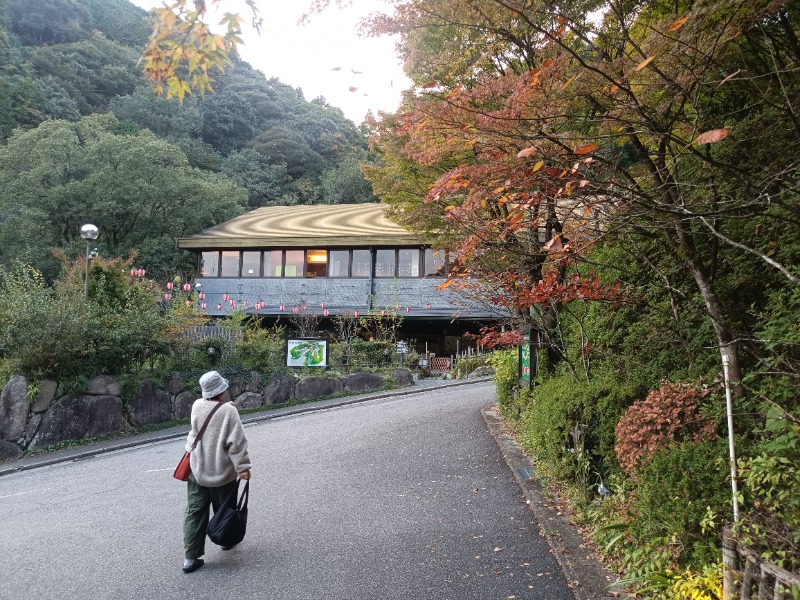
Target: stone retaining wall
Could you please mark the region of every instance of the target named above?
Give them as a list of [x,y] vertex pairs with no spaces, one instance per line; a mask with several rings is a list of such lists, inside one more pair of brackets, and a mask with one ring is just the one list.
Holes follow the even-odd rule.
[[[137,429],[147,425],[188,419],[197,394],[189,389],[181,376],[175,373],[165,381],[141,380],[135,399],[125,403],[122,397],[122,385],[114,377],[102,376],[92,379],[84,393],[57,397],[58,383],[50,380],[39,381],[36,396],[31,399],[28,394],[29,380],[21,376],[12,376],[0,392],[0,461],[17,459],[23,452],[44,449],[60,442],[82,440],[100,435]],[[252,409],[267,405],[286,403],[294,399],[307,401],[347,392],[355,393],[385,388],[386,383],[382,377],[371,373],[354,373],[341,378],[327,377],[298,377],[291,375],[276,375],[265,381],[258,372],[251,372],[248,381],[232,381],[226,396],[240,409]],[[400,369],[390,373],[397,388],[414,384],[410,371]]]

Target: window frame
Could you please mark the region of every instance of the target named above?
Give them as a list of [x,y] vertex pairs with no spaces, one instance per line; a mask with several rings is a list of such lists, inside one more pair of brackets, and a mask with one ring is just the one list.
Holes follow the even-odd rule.
[[[310,279],[328,278],[330,259],[330,249],[326,248],[317,247],[313,248],[307,248],[304,252],[304,272],[305,278]],[[325,260],[324,263],[312,262],[309,259],[309,252],[324,252],[325,256]],[[309,267],[312,265],[316,266],[324,264],[325,270],[324,275],[309,276]]]
[[[221,249],[220,252],[219,273],[219,277],[225,279],[232,279],[241,278],[241,271],[242,257],[241,250]],[[237,253],[237,260],[236,275],[223,275],[224,258],[226,253],[233,253],[233,252]]]
[[[328,279],[422,279],[430,277],[446,277],[449,270],[449,255],[445,252],[443,274],[426,274],[426,257],[428,252],[434,253],[433,248],[422,246],[408,246],[368,248],[360,247],[343,248],[339,247],[317,247],[312,248],[287,248],[233,249],[200,250],[197,254],[197,272],[200,277],[232,279],[313,279],[322,277]],[[309,255],[311,251],[326,252],[325,276],[308,277]],[[331,253],[347,254],[346,274],[331,275]],[[377,275],[378,257],[382,253],[393,253],[393,269],[390,275]],[[412,274],[416,261],[417,275],[400,275],[400,258],[403,251],[417,252],[416,260],[406,264]],[[238,266],[236,275],[223,275],[223,260],[226,254],[238,253]],[[258,255],[258,272],[251,275],[243,273],[245,252]],[[215,255],[217,275],[201,273],[205,255]],[[354,268],[357,252],[369,261],[369,267],[366,273],[354,276]],[[287,276],[287,269],[289,253],[297,253],[297,259],[302,255],[302,262],[294,261],[291,266],[298,266],[298,275]],[[267,258],[277,258],[281,258],[279,263],[270,261],[268,270]],[[271,274],[279,266],[280,275]],[[323,263],[312,263],[317,266]]]
[[[263,260],[264,250],[239,250],[240,258],[240,278],[251,279],[263,278]],[[258,264],[257,271],[254,275],[245,274],[244,270],[245,264],[245,253],[250,253],[258,255]]]

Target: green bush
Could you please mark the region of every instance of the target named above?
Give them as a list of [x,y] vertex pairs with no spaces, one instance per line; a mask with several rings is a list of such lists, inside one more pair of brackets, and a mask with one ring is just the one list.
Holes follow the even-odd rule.
[[629,534],[634,543],[627,555],[626,571],[631,575],[652,566],[654,570],[663,570],[664,564],[651,565],[649,559],[640,555],[633,556],[633,547],[640,547],[652,540],[668,540],[667,548],[671,567],[698,567],[716,562],[719,551],[718,533],[711,528],[704,528],[703,523],[709,513],[716,515],[729,515],[731,510],[731,497],[726,440],[695,442],[688,441],[656,452],[651,462],[640,474],[634,500],[631,507],[631,520]]
[[462,358],[456,363],[456,378],[466,378],[467,376],[478,368],[489,364],[489,354],[483,354],[477,355],[478,354]]
[[742,458],[739,463],[741,484],[745,494],[743,506],[746,512],[737,532],[739,539],[761,553],[762,557],[788,570],[796,572],[800,564],[800,424],[800,409],[788,414],[774,407],[768,414],[761,442],[754,448],[752,456]]
[[567,374],[551,378],[525,393],[526,400],[517,426],[522,442],[551,476],[569,479],[575,475],[574,466],[575,436],[570,436],[570,431],[580,431],[581,449],[591,462],[594,471],[601,473],[618,468],[613,446],[615,442],[614,429],[624,411],[643,391],[635,384],[619,380],[610,372],[598,371],[593,380],[576,383],[572,376]]
[[235,344],[238,362],[243,368],[259,371],[284,367],[286,359],[286,342],[283,327],[277,326],[269,329],[253,328],[245,331],[243,340]]
[[487,360],[490,365],[495,369],[495,375],[494,380],[496,383],[498,400],[501,411],[507,412],[514,400],[515,393],[518,388],[518,368],[518,349],[511,349],[509,350],[496,351],[490,355]]
[[344,371],[352,372],[396,366],[397,357],[394,344],[390,342],[369,342],[358,337],[347,342],[334,342],[329,349],[329,355],[330,363],[335,367],[342,367]]
[[107,261],[96,257],[92,263],[88,301],[84,296],[84,266],[77,262],[64,265],[64,273],[49,287],[40,273],[21,264],[0,271],[0,357],[10,365],[14,372],[34,378],[49,377],[57,379],[92,377],[99,374],[116,375],[148,366],[152,368],[161,358],[183,354],[191,344],[187,331],[203,318],[185,305],[159,303],[160,293],[151,282],[134,280],[128,275],[129,263],[118,259]]

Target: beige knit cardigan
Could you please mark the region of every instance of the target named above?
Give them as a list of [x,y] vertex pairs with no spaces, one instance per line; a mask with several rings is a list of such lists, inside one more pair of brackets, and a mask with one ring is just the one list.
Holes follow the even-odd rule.
[[[197,446],[190,454],[191,469],[197,483],[205,487],[218,487],[235,480],[238,474],[252,467],[247,448],[248,443],[238,411],[233,403],[224,403],[211,419],[204,434]],[[193,403],[191,414],[191,430],[187,438],[186,450],[189,451],[204,421],[216,404],[216,401],[200,398]]]

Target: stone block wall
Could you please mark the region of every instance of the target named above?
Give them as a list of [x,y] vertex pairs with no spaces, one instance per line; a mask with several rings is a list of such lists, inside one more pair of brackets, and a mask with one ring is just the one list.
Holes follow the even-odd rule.
[[[40,450],[62,442],[85,440],[99,435],[123,432],[149,425],[190,418],[192,404],[198,396],[177,373],[163,381],[143,379],[133,400],[123,402],[122,386],[116,378],[102,375],[91,380],[85,392],[57,397],[58,383],[50,380],[40,381],[34,398],[28,395],[29,380],[21,376],[12,376],[0,392],[0,461],[17,459],[26,451]],[[248,381],[232,381],[226,396],[240,409],[254,409],[265,405],[282,404],[294,399],[306,401],[322,398],[345,392],[354,393],[384,388],[386,382],[378,375],[367,373],[354,373],[341,378],[327,377],[298,377],[291,375],[277,375],[264,380],[258,372],[252,372]],[[414,385],[410,371],[400,369],[392,372],[391,377],[396,387]]]

